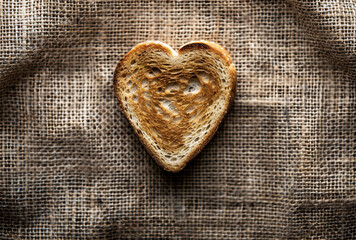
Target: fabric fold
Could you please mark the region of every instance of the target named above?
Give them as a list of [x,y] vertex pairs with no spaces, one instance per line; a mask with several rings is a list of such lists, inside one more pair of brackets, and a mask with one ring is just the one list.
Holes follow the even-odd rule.
[[293,9],[304,28],[306,36],[314,42],[328,59],[330,61],[342,68],[355,74],[356,72],[356,3],[352,0],[339,1],[335,0],[324,1],[306,0],[287,0]]
[[20,76],[23,77],[49,65],[55,66],[61,64],[66,64],[70,54],[63,54],[63,49],[74,48],[84,50],[97,33],[95,27],[97,24],[95,16],[97,10],[91,1],[66,1],[66,3],[55,3],[46,0],[40,3],[36,2],[24,1],[20,2],[14,1],[4,1],[0,13],[1,22],[0,59],[1,63],[0,68],[0,91],[10,85],[18,81]]

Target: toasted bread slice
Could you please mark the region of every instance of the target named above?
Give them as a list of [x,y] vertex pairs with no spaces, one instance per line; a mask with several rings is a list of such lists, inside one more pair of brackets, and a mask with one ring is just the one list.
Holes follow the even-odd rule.
[[176,52],[167,45],[160,42],[145,42],[137,45],[119,61],[114,73],[114,89],[121,108],[139,138],[151,155],[161,167],[170,172],[177,172],[183,169],[189,161],[197,155],[212,137],[217,130],[219,125],[232,103],[236,86],[236,72],[230,56],[226,50],[216,43],[205,41],[198,41],[185,44]]

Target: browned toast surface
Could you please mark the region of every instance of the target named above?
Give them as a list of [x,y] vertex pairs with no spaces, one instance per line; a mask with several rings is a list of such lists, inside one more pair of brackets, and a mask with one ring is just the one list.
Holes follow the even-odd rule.
[[137,45],[119,61],[114,73],[114,84],[115,92],[123,112],[130,122],[141,141],[160,166],[168,171],[175,172],[180,171],[193,157],[197,155],[212,137],[232,102],[236,86],[236,72],[228,52],[218,44],[206,41],[190,42],[183,46],[176,52],[167,45],[159,42],[145,42]]

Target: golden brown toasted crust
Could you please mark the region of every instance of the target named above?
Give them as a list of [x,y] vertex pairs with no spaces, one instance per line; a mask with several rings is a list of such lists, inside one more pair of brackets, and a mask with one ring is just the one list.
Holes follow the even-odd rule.
[[194,42],[190,42],[184,45],[178,50],[178,54],[182,54],[185,52],[190,51],[194,49],[204,49],[212,51],[219,55],[221,58],[228,66],[232,64],[232,60],[227,50],[220,45],[216,43],[208,41],[192,41]]
[[[159,42],[147,42],[141,43],[136,46],[119,61],[114,72],[114,86],[116,95],[119,101],[120,107],[134,129],[134,131],[151,155],[161,167],[170,172],[177,172],[183,169],[190,160],[194,158],[209,141],[217,130],[220,123],[233,102],[236,85],[236,71],[232,63],[231,58],[226,50],[218,44],[206,41],[199,41],[186,44],[181,47],[177,53],[167,45]],[[170,67],[165,68],[167,61],[165,56],[160,56],[154,63],[158,63],[161,69],[157,75],[152,71],[152,78],[141,75],[134,75],[141,80],[135,82],[131,88],[135,88],[135,98],[127,99],[126,92],[130,90],[118,80],[125,78],[125,74],[134,74],[137,70],[127,70],[129,63],[136,62],[140,57],[143,58],[141,54],[147,51],[157,51],[166,54],[167,59],[181,56],[197,50],[201,51],[202,55],[206,53],[214,53],[213,57],[217,56],[224,64],[228,70],[228,81],[225,85],[230,84],[225,91],[218,80],[219,76],[216,70],[209,71],[210,80],[209,84],[202,84],[200,92],[196,95],[184,92],[188,87],[191,80],[188,81],[189,73],[197,75],[201,84],[203,82],[197,68],[204,68],[204,64],[208,64],[212,65],[216,59],[205,58],[203,63],[196,63],[197,56],[189,60],[187,64],[178,72],[177,67]],[[145,138],[142,130],[149,132],[155,142],[164,147],[165,151],[173,152],[184,147],[181,143],[186,135],[195,130],[191,128],[185,129],[187,125],[198,126],[195,122],[195,116],[200,117],[199,121],[204,122],[204,117],[208,115],[208,109],[218,98],[222,94],[227,94],[224,105],[226,106],[222,113],[215,119],[212,125],[202,137],[202,141],[195,145],[195,150],[184,156],[185,161],[178,164],[169,164],[159,155],[155,146]],[[133,108],[140,110],[140,123],[141,129],[137,128],[131,112],[124,102],[129,102]],[[170,83],[173,88],[174,92],[163,92],[159,89],[168,86]],[[199,107],[189,112],[189,102],[197,103]],[[173,109],[166,99],[172,97],[176,100]],[[145,90],[143,83],[146,79],[152,89]],[[152,66],[148,64],[151,60],[146,57],[144,63],[152,69]],[[165,100],[170,107],[165,108]],[[190,69],[190,65],[195,66]],[[179,119],[176,124],[175,119]],[[151,105],[146,107],[145,104]]]

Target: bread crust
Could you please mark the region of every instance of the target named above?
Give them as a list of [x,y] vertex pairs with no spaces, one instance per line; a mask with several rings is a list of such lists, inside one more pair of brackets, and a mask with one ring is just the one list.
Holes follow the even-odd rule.
[[[232,63],[232,60],[228,52],[220,45],[209,41],[196,41],[190,42],[184,45],[176,52],[169,46],[163,43],[155,41],[149,41],[138,44],[121,59],[119,61],[115,69],[113,80],[115,92],[121,109],[133,128],[135,133],[146,148],[149,153],[164,170],[171,172],[178,172],[182,170],[205,146],[209,142],[216,132],[221,122],[231,106],[232,105],[236,89],[237,79],[236,69]],[[132,61],[136,55],[145,51],[148,49],[156,49],[164,52],[172,57],[184,54],[190,51],[199,50],[209,51],[214,53],[218,56],[228,69],[229,82],[231,85],[229,95],[226,102],[227,106],[225,110],[215,122],[213,126],[206,135],[202,142],[198,145],[194,151],[189,153],[185,158],[185,161],[178,165],[169,165],[162,159],[161,159],[152,146],[144,137],[141,130],[136,128],[130,117],[130,113],[124,108],[123,98],[122,94],[121,87],[118,81],[119,75],[126,63]]]

